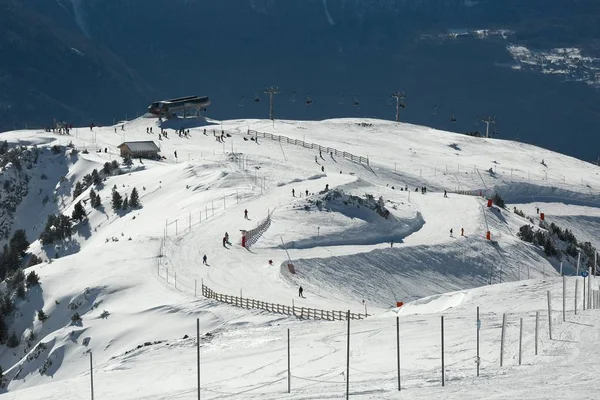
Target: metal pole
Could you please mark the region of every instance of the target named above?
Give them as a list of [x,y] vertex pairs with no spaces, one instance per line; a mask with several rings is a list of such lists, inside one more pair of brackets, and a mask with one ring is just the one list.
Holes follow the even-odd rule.
[[501,341],[500,360],[500,365],[502,368],[503,364],[503,360],[504,344],[505,339],[506,321],[506,314],[503,314],[503,318],[501,336]]
[[197,384],[198,396],[198,400],[200,400],[201,396],[200,391],[200,329],[199,318],[197,318]]
[[519,345],[519,365],[521,365],[522,359],[522,345],[523,327],[523,318],[520,318],[520,326]]
[[349,368],[350,346],[350,310],[348,310],[347,313],[348,328],[347,335],[347,360],[346,381],[346,400],[350,399],[349,398]]
[[592,268],[590,267],[588,267],[588,308],[591,308],[592,296],[592,289],[591,285],[592,281]]
[[444,318],[445,317],[441,316],[441,352],[442,372],[442,386],[445,386],[445,379],[444,350]]
[[399,317],[397,316],[396,332],[397,334],[397,365],[398,385],[398,391],[401,391],[401,383],[400,362],[400,349],[399,328]]
[[288,393],[292,392],[291,391],[291,370],[290,351],[290,331],[288,327],[287,332],[287,346],[288,366]]
[[583,287],[582,308],[584,311],[586,308],[586,277],[584,277],[583,280]]
[[577,312],[577,308],[578,292],[578,280],[576,276],[575,281],[575,293],[574,300],[575,298],[574,307],[574,313],[576,316]]
[[539,311],[536,311],[535,333],[535,355],[539,354],[538,353],[538,340],[539,322]]
[[92,352],[90,352],[90,370],[91,388],[91,400],[94,400],[94,390],[93,371],[93,359]]
[[480,327],[481,325],[479,311],[479,305],[477,308],[477,357],[476,361],[477,365],[477,376],[479,376],[480,370]]
[[552,326],[551,321],[552,323],[551,310],[551,298],[550,291],[547,291],[548,308],[548,312],[549,330],[549,339],[552,340]]
[[566,278],[567,277],[563,276],[563,322],[567,321],[566,320]]

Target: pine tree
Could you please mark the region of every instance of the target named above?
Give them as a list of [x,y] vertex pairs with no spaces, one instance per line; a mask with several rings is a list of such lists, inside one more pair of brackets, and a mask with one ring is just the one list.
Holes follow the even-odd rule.
[[37,317],[39,321],[43,322],[48,319],[48,318],[44,311],[43,310],[39,310],[37,313]]
[[58,218],[58,227],[57,231],[58,235],[58,239],[61,240],[65,239],[73,235],[72,225],[71,221],[69,217],[61,214]]
[[92,185],[93,181],[92,175],[90,174],[86,174],[83,178],[83,184],[85,188],[86,188]]
[[7,342],[7,346],[10,348],[16,348],[20,343],[20,341],[15,332],[13,331],[8,337]]
[[72,214],[72,219],[76,220],[81,221],[87,217],[86,213],[84,208],[80,201],[75,204]]
[[26,281],[26,285],[27,289],[29,289],[37,285],[39,285],[39,277],[36,273],[35,271],[31,271],[27,276]]
[[22,282],[21,284],[17,286],[16,295],[19,299],[25,299],[26,295],[25,285]]
[[22,257],[24,256],[26,251],[30,244],[26,237],[25,230],[21,229],[15,231],[10,241],[10,249],[18,254]]
[[112,168],[111,163],[107,162],[106,162],[103,167],[103,171],[105,174],[106,175],[110,175],[112,170]]
[[11,314],[14,309],[14,303],[8,293],[6,293],[2,299],[1,303],[0,304],[0,313],[2,316],[6,316]]
[[134,187],[131,193],[131,196],[129,200],[129,204],[130,208],[135,208],[140,207],[139,195],[137,189]]
[[123,200],[122,197],[117,190],[113,190],[112,197],[112,207],[114,211],[116,211],[122,208],[123,204]]
[[82,193],[84,189],[82,184],[78,181],[75,185],[75,187],[73,193],[73,199],[76,199]]
[[102,180],[97,169],[94,169],[91,174],[93,184],[97,186],[97,185],[101,184]]
[[129,207],[129,201],[127,196],[126,195],[123,201],[122,209],[125,210],[127,210]]
[[89,194],[90,202],[91,207],[96,208],[95,202],[96,194],[96,193],[92,187]]
[[102,205],[100,196],[98,195],[100,194],[96,194],[95,207],[97,208],[101,206]]

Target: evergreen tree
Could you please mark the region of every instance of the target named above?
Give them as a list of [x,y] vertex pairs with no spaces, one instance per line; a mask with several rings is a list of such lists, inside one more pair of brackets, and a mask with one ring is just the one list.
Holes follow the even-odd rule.
[[24,273],[22,269],[20,268],[19,268],[10,276],[7,283],[7,288],[8,286],[9,290],[13,290],[17,289],[25,283],[26,278]]
[[8,343],[6,343],[9,348],[16,348],[20,343],[20,341],[15,332],[13,331],[8,337],[7,342]]
[[26,281],[26,285],[27,289],[29,289],[37,285],[39,285],[39,276],[34,272],[36,271],[31,271],[27,276]]
[[101,206],[102,205],[100,196],[98,195],[100,194],[96,194],[95,207],[97,208]]
[[106,175],[110,175],[112,170],[112,168],[111,163],[107,162],[106,162],[103,167],[103,171],[105,174]]
[[26,237],[25,230],[19,229],[14,232],[13,236],[10,241],[10,250],[20,255],[20,257],[23,257],[30,243],[28,241]]
[[135,208],[140,207],[139,195],[137,189],[134,187],[131,193],[131,196],[129,200],[129,204],[130,208]]
[[112,171],[117,170],[118,170],[119,166],[119,164],[117,160],[113,160],[111,163],[111,169]]
[[91,207],[96,208],[95,201],[96,193],[92,187],[89,194],[90,202]]
[[84,189],[82,184],[78,181],[75,185],[75,187],[73,193],[73,199],[76,199],[82,193]]
[[72,219],[75,220],[81,221],[87,217],[86,213],[84,208],[80,201],[75,204],[72,214]]
[[93,182],[93,178],[92,178],[91,174],[86,174],[83,178],[83,184],[85,188],[89,187],[91,186]]
[[25,299],[26,295],[25,285],[22,283],[17,286],[16,295],[19,299]]
[[73,233],[71,220],[68,216],[61,214],[58,218],[59,222],[58,231],[58,240],[62,240],[72,236]]
[[8,329],[6,323],[4,322],[4,318],[0,317],[0,342],[1,344],[5,344],[7,340],[8,334]]
[[97,186],[97,185],[101,184],[102,180],[97,169],[94,169],[91,174],[92,178],[92,183]]
[[37,313],[37,317],[39,321],[43,322],[48,319],[48,318],[44,311],[43,310],[39,310]]
[[113,190],[112,197],[112,202],[111,202],[113,210],[116,211],[122,208],[123,204],[123,200],[122,197],[117,190]]
[[133,163],[132,159],[130,155],[126,155],[126,157],[124,157],[123,164],[126,166],[132,166],[133,164]]
[[8,293],[4,295],[0,304],[0,314],[3,316],[7,316],[11,314],[14,309],[14,303],[11,298],[9,294]]
[[123,210],[127,210],[129,207],[129,203],[128,198],[126,195],[123,201],[122,208]]

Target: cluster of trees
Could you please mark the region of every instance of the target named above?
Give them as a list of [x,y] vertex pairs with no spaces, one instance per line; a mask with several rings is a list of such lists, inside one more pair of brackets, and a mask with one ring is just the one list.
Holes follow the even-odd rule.
[[[565,254],[572,257],[577,257],[580,249],[583,254],[583,265],[590,267],[594,267],[594,262],[596,250],[589,242],[580,243],[574,235],[569,229],[562,229],[554,223],[548,224],[541,220],[540,225],[544,230],[540,229],[536,229],[530,225],[525,225],[521,226],[517,236],[527,242],[543,247],[545,255],[549,257],[556,257],[561,258],[561,254]],[[559,250],[554,244],[558,241],[563,243],[564,250]]]
[[58,215],[52,214],[49,215],[44,229],[40,236],[40,240],[43,245],[47,245],[70,237],[73,233],[72,224],[71,220],[68,216],[60,214]]
[[530,243],[543,247],[545,255],[549,257],[558,256],[558,251],[554,245],[552,239],[551,235],[549,232],[538,229],[534,229],[530,224],[521,226],[517,236],[523,240]]
[[84,176],[82,181],[76,182],[73,192],[73,199],[75,199],[79,196],[92,185],[97,186],[102,183],[102,178],[99,173],[95,168],[91,173]]
[[[16,230],[14,233],[8,244],[5,244],[0,254],[0,280],[4,280],[9,275],[21,267],[23,259],[26,255],[26,251],[29,246],[29,244],[24,230]],[[37,258],[33,260],[36,263],[40,263]]]
[[121,210],[135,209],[141,206],[139,195],[137,188],[134,187],[129,198],[126,195],[124,199],[118,191],[114,185],[112,193],[112,199],[111,204],[114,211]]

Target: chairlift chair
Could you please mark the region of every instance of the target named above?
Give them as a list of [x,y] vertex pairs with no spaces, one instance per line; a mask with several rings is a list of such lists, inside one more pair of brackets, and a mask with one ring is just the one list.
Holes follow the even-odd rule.
[[310,99],[310,95],[307,95],[306,101],[306,105],[309,106],[311,106],[313,102],[311,98]]
[[255,94],[255,99],[253,100],[257,103],[260,102],[260,98],[258,94],[258,93]]

